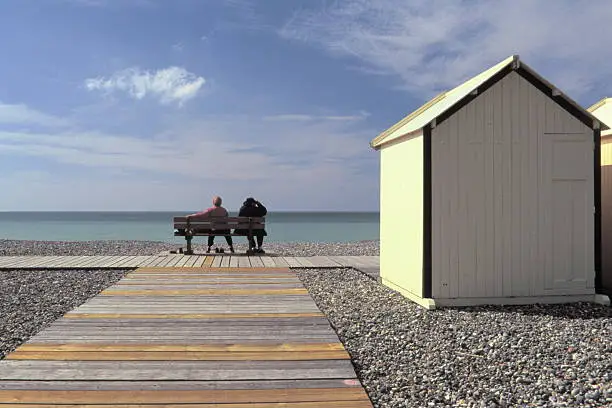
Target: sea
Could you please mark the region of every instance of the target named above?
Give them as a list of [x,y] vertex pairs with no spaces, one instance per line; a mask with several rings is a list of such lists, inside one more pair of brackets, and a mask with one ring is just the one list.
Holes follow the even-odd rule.
[[[193,211],[174,211],[172,212],[0,212],[0,239],[58,241],[125,240],[156,241],[175,243],[184,242],[184,238],[173,236],[172,220],[174,216],[185,215]],[[379,212],[269,212],[266,219],[267,242],[344,242],[379,239]]]

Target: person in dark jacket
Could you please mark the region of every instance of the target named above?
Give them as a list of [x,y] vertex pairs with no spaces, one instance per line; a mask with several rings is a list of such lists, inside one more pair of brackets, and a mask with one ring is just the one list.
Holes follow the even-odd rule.
[[[248,197],[244,202],[241,208],[240,208],[238,216],[243,217],[264,217],[267,213],[266,207],[261,203],[252,197]],[[262,248],[264,237],[268,235],[265,229],[253,230],[253,237],[249,237],[249,250],[252,250],[257,253],[266,253]],[[248,229],[237,229],[233,232],[237,234],[248,236]],[[257,248],[255,245],[255,236],[257,239]]]

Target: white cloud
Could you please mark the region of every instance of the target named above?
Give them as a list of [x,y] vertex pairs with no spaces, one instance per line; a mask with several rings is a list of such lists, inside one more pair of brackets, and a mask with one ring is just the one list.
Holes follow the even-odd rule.
[[[453,87],[469,77],[512,54],[518,54],[530,65],[571,95],[582,96],[595,89],[601,81],[606,80],[612,68],[612,56],[607,41],[612,35],[612,2],[605,0],[576,1],[570,0],[547,1],[515,0],[492,1],[486,0],[455,1],[437,0],[417,0],[409,2],[402,0],[348,0],[340,2],[326,3],[324,9],[298,12],[279,32],[283,37],[322,47],[333,55],[350,58],[362,64],[360,68],[367,72],[394,76],[401,81],[401,87],[413,92],[429,96],[442,89]],[[607,92],[596,90],[601,95]]]
[[[58,130],[51,132],[0,131],[0,157],[19,160],[22,165],[44,158],[44,162],[73,166],[80,170],[61,175],[49,170],[47,178],[38,180],[29,172],[11,175],[0,181],[0,187],[9,192],[21,184],[21,192],[15,196],[0,198],[0,209],[15,209],[18,197],[39,209],[159,209],[198,208],[210,200],[210,194],[222,194],[228,203],[239,203],[248,195],[259,197],[275,209],[305,208],[318,209],[375,209],[378,203],[378,174],[375,170],[378,155],[369,148],[368,142],[373,131],[364,127],[362,121],[318,119],[313,115],[311,121],[268,121],[262,118],[236,115],[205,117],[193,121],[173,113],[156,135],[112,134],[95,131]],[[371,170],[363,174],[363,164]]]
[[69,125],[66,120],[34,110],[23,104],[7,104],[0,102],[0,124],[18,124],[23,125],[27,124],[32,125],[32,124],[52,127],[60,127]]
[[133,98],[142,99],[148,96],[158,98],[162,104],[176,103],[180,106],[197,95],[205,83],[205,79],[190,72],[180,67],[173,66],[168,68],[159,70],[154,72],[142,70],[138,68],[131,68],[120,71],[107,78],[102,77],[86,79],[85,84],[87,90],[109,92],[120,91],[125,92]]

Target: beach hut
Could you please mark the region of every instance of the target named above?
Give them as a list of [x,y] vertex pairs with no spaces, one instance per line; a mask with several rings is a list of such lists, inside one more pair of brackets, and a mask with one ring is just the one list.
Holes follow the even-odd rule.
[[380,196],[380,272],[382,283],[425,307],[494,304],[520,304],[607,300],[595,294],[595,280],[599,279],[601,254],[599,222],[600,212],[599,156],[600,132],[608,127],[521,61],[515,54],[450,91],[441,93],[372,140],[370,145],[381,153]]
[[[602,246],[602,264],[600,278],[597,285],[598,291],[612,297],[612,130],[606,130],[601,132],[601,153],[600,157],[601,173],[601,224]],[[612,98],[604,98],[587,109],[600,120],[604,123],[612,123]]]

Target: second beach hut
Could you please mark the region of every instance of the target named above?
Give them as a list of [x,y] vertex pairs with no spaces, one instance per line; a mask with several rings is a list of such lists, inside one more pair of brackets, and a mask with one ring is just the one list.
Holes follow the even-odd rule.
[[[600,278],[597,283],[600,292],[612,297],[612,130],[608,130],[601,133],[601,154],[600,158],[601,172],[601,199],[602,205],[601,224],[602,246],[602,264]],[[612,123],[612,98],[604,98],[587,109],[604,123]]]
[[437,96],[374,139],[370,145],[381,153],[380,204],[380,274],[384,284],[425,307],[494,304],[546,303],[596,300],[595,281],[600,271],[601,253],[599,223],[600,209],[599,164],[600,132],[609,128],[521,61],[517,55],[510,57],[455,88]]

